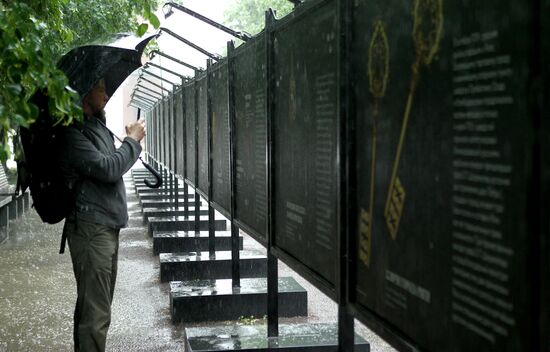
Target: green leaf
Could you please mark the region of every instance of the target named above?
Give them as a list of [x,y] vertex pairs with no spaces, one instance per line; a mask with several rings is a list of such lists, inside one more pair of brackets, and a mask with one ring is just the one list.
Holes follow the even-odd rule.
[[0,160],[5,160],[8,158],[9,154],[9,148],[8,143],[2,143],[2,145],[0,148]]
[[150,23],[152,24],[155,29],[158,29],[160,26],[160,21],[157,16],[153,13],[152,12],[149,18]]
[[136,31],[137,36],[141,37],[142,36],[147,32],[148,28],[148,24],[147,23],[143,23],[139,25]]
[[18,113],[21,114],[22,117],[27,118],[25,117],[30,117],[31,111],[31,109],[29,105],[26,101],[21,101],[18,107]]
[[148,20],[149,20],[151,15],[152,15],[151,9],[147,6],[146,6],[143,11],[143,17]]
[[39,109],[36,105],[31,103],[31,104],[28,105],[30,110],[30,119],[34,120],[38,117],[39,113]]
[[14,84],[9,84],[5,86],[8,92],[15,96],[18,96],[22,91],[23,90],[21,85],[16,83]]

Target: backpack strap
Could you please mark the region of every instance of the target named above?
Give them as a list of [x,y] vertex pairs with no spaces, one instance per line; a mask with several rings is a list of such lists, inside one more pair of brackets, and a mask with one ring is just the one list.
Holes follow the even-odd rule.
[[67,238],[66,231],[62,231],[62,235],[61,240],[59,254],[64,254],[66,245],[66,240]]

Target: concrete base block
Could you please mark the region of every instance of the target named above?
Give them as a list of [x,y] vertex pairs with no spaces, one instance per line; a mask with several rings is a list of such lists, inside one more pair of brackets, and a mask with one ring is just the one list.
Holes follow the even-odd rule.
[[[189,208],[189,212],[185,212],[182,206],[179,206],[177,210],[175,207],[162,208],[164,207],[158,208],[142,208],[143,221],[147,223],[151,217],[176,217],[195,216],[195,208],[190,206]],[[205,207],[199,210],[201,216],[208,215],[208,208]]]
[[[193,352],[234,351],[245,352],[265,352],[269,351],[286,352],[296,351],[303,352],[338,352],[338,329],[337,324],[323,323],[315,324],[279,324],[279,336],[267,338],[267,325],[243,325],[189,328],[185,328],[186,342],[186,351]],[[354,352],[370,352],[370,344],[361,337],[355,334],[355,341]]]
[[2,243],[8,238],[9,230],[9,207],[6,203],[6,205],[0,207],[0,243]]
[[13,200],[7,205],[8,209],[9,219],[12,220],[17,219],[18,215],[18,211],[17,202],[16,200]]
[[21,196],[18,196],[16,201],[17,205],[17,216],[20,217],[24,215],[25,208],[24,203],[24,195],[19,195]]
[[[146,170],[143,172],[132,173],[132,174],[131,178],[134,180],[139,179],[137,180],[147,178],[154,179],[154,177],[152,173],[147,170]],[[168,179],[170,175],[162,173],[161,176],[164,179]]]
[[[154,231],[195,231],[195,216],[181,217],[148,217],[148,230],[150,235],[152,236]],[[227,230],[227,221],[224,219],[216,219],[214,222],[214,227],[215,231],[223,231]],[[199,219],[199,230],[202,231],[208,230],[210,224],[208,216],[201,216]]]
[[25,211],[29,211],[31,206],[31,197],[29,192],[28,191],[24,194],[23,199],[24,197],[24,203]]
[[[154,254],[157,255],[160,253],[189,252],[208,251],[209,247],[209,235],[208,231],[195,232],[193,231],[183,231],[163,232],[155,231],[153,234],[153,246]],[[215,238],[215,246],[216,250],[231,250],[231,235],[230,231],[217,231]],[[239,235],[239,249],[243,250],[243,237]]]
[[[175,207],[176,203],[174,199],[165,198],[163,199],[150,199],[140,200],[140,204],[144,209],[147,208],[152,208],[171,207]],[[178,206],[181,207],[183,206],[183,199],[179,199],[178,202]],[[195,204],[195,200],[193,199],[192,205],[194,206]],[[202,201],[198,204],[202,206]]]
[[[154,193],[148,192],[150,193],[144,193],[138,194],[140,201],[149,200],[157,200],[170,199],[171,197],[170,192],[166,192],[162,191],[163,192]],[[185,193],[181,190],[182,189],[178,190],[178,201],[179,201],[181,205],[185,199]],[[192,194],[188,193],[187,196],[189,202],[194,202],[195,198],[195,194]],[[175,198],[175,193],[171,196]]]
[[[146,176],[136,176],[132,177],[132,182],[133,182],[135,186],[139,186],[148,187],[145,183],[146,178],[151,183],[156,183],[156,178],[152,175],[150,174]],[[170,182],[170,178],[168,177],[163,177],[162,180],[162,184],[167,186]]]
[[[267,314],[267,278],[262,278],[240,279],[240,287],[232,287],[232,279],[193,281],[171,281],[170,286],[170,310],[173,323],[190,322],[236,320],[240,317],[250,317],[261,318]],[[286,317],[307,316],[307,292],[293,277],[280,277],[278,281],[279,290],[278,294],[279,316]]]
[[[216,251],[214,256],[210,257],[208,252],[167,253],[162,253],[159,255],[160,263],[160,278],[161,282],[176,281],[205,280],[224,279],[231,278],[231,251]],[[240,252],[240,273],[242,278],[266,277],[267,273],[267,261],[266,256],[256,251],[244,250]]]
[[[150,188],[142,184],[139,184],[134,187],[135,192],[139,195],[144,194],[169,193],[171,189],[169,188],[163,187],[155,189],[156,188]],[[181,190],[183,189],[183,185],[177,189]],[[193,194],[195,193],[191,193],[189,194]]]

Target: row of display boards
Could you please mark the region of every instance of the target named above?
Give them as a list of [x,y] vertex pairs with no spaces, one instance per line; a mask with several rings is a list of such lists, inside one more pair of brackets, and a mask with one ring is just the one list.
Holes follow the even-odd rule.
[[265,30],[237,48],[228,44],[228,55],[191,79],[148,111],[146,149],[151,158],[168,168],[208,199],[216,209],[339,304],[340,308],[370,327],[397,348],[436,351],[549,351],[549,185],[549,58],[550,1],[502,1],[498,3],[451,0],[309,1],[278,21],[268,11]]

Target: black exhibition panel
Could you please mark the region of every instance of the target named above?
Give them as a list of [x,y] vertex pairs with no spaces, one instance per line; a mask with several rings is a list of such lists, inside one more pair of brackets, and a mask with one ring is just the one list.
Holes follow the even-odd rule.
[[155,118],[156,122],[155,124],[156,126],[156,131],[158,138],[157,144],[156,147],[156,157],[158,162],[160,162],[161,156],[161,144],[162,140],[161,121],[162,120],[161,109],[163,100],[160,100],[157,105],[156,110]]
[[273,141],[272,159],[273,195],[273,243],[274,253],[335,300],[335,281],[338,262],[337,245],[339,226],[337,221],[339,212],[338,195],[337,139],[339,123],[338,91],[338,13],[335,1],[323,1],[304,11],[295,11],[293,16],[287,16],[276,24],[273,35],[273,109],[271,133]]
[[174,139],[176,134],[176,129],[174,128],[175,124],[175,118],[174,120],[175,112],[174,110],[175,108],[176,92],[173,92],[169,99],[168,108],[168,134],[167,134],[169,138],[167,143],[168,147],[168,163],[172,172],[176,172],[176,164],[174,159],[176,155],[175,151],[176,147]]
[[169,162],[170,140],[170,136],[171,132],[169,127],[170,121],[170,101],[172,97],[170,93],[166,99],[163,104],[163,151],[164,155],[163,158],[163,162],[166,167],[170,168]]
[[174,102],[174,111],[175,113],[174,118],[175,148],[176,151],[175,156],[175,171],[178,176],[183,178],[184,174],[184,141],[185,143],[184,134],[184,127],[183,100],[183,88],[180,87],[175,93]]
[[185,178],[192,186],[196,186],[196,167],[197,155],[196,140],[197,142],[196,133],[196,105],[195,82],[192,81],[183,87],[184,93],[185,136],[186,156],[186,161]]
[[160,144],[161,140],[160,131],[160,108],[162,101],[163,100],[161,100],[156,103],[156,105],[154,109],[154,124],[156,140],[155,145],[155,158],[158,162],[159,161],[160,155]]
[[234,195],[236,203],[234,218],[236,223],[261,244],[267,245],[267,216],[268,212],[267,193],[267,122],[266,99],[266,52],[265,33],[263,32],[235,50],[233,60],[235,74],[233,84],[235,103],[235,115],[234,148],[236,168],[235,191]]
[[148,118],[146,126],[147,128],[147,137],[146,137],[148,141],[148,152],[150,156],[154,158],[154,147],[156,139],[157,139],[154,134],[155,133],[154,122],[155,111],[154,107],[152,107],[148,114]]
[[177,165],[176,160],[177,147],[176,138],[177,131],[176,128],[176,105],[178,92],[174,91],[171,97],[170,102],[170,121],[169,125],[170,137],[169,147],[170,153],[170,162],[171,168],[170,166],[171,171],[175,174]]
[[497,4],[485,1],[415,0],[379,0],[355,3],[353,14],[352,64],[356,128],[356,187],[350,192],[357,195],[356,261],[354,270],[356,285],[354,306],[361,320],[379,332],[392,343],[404,349],[413,346],[430,351],[535,351],[549,349],[541,345],[541,314],[548,312],[547,303],[540,300],[541,272],[548,274],[548,268],[541,268],[539,246],[549,234],[540,227],[540,186],[548,183],[548,169],[542,177],[537,158],[541,152],[537,135],[542,113],[533,94],[531,78],[538,75],[541,40],[532,30],[538,26],[537,2],[502,1]]
[[172,171],[172,165],[170,164],[171,154],[171,145],[172,147],[171,138],[172,131],[171,128],[171,102],[173,98],[173,92],[167,98],[164,104],[163,122],[164,122],[163,130],[164,140],[164,151],[165,155],[164,158],[164,162],[168,169]]
[[150,147],[151,149],[149,151],[151,155],[155,160],[156,158],[156,144],[158,140],[158,138],[156,134],[156,106],[153,106],[150,113],[149,118],[149,124],[147,125],[148,131],[147,133],[150,139],[149,144],[150,142]]
[[157,112],[157,127],[159,139],[158,145],[157,156],[157,160],[161,163],[163,163],[163,143],[164,139],[163,132],[163,106],[165,98],[161,99],[163,100],[160,100],[158,105]]
[[167,146],[168,132],[166,128],[167,122],[167,112],[168,114],[167,103],[169,97],[165,97],[161,102],[160,107],[160,132],[161,146],[160,161],[166,168],[167,164]]
[[149,140],[149,145],[150,147],[149,152],[152,158],[156,159],[155,153],[156,147],[156,142],[158,141],[158,137],[156,135],[156,126],[155,122],[156,112],[156,106],[152,106],[149,116],[149,122],[147,125],[147,133]]
[[209,87],[208,85],[210,100],[211,126],[212,142],[211,140],[212,174],[212,197],[211,201],[216,209],[228,217],[230,213],[231,199],[229,137],[228,90],[228,68],[227,59],[214,64],[208,71],[209,76]]
[[[151,151],[149,141],[150,143],[150,138],[149,134],[146,134],[144,138],[144,145],[143,143],[144,148],[143,148],[145,155],[149,155]],[[141,110],[140,117],[142,119],[145,121],[145,126],[149,126],[150,121],[149,116],[150,118],[150,111],[144,111],[143,109],[139,108]]]
[[174,136],[175,132],[174,127],[174,105],[175,93],[173,92],[170,96],[168,100],[166,115],[167,116],[166,133],[167,138],[166,141],[166,148],[168,167],[173,173],[175,171],[174,164]]
[[158,139],[156,135],[156,126],[155,122],[156,112],[156,108],[157,107],[153,106],[150,112],[149,117],[149,122],[147,126],[148,131],[147,134],[149,138],[149,142],[150,148],[149,152],[152,158],[156,159],[155,152],[156,154],[156,143]]
[[164,167],[166,167],[166,141],[167,137],[166,130],[166,102],[168,98],[168,96],[161,101],[160,108],[160,131],[161,145],[160,160]]
[[208,126],[208,116],[207,81],[208,81],[206,73],[196,75],[195,92],[196,90],[197,118],[198,140],[197,159],[198,157],[198,177],[197,188],[204,197],[208,198],[209,177],[209,153]]

